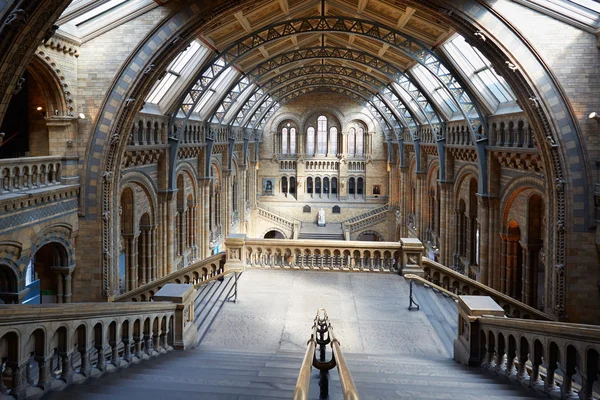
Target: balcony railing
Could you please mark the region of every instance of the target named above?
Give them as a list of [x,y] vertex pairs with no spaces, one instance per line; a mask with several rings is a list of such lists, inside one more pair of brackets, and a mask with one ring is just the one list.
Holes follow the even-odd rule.
[[15,194],[21,194],[30,191],[53,187],[72,181],[76,183],[77,179],[71,178],[77,175],[75,170],[67,171],[67,166],[74,166],[78,158],[57,156],[45,156],[43,157],[30,157],[11,159],[0,159],[0,195]]

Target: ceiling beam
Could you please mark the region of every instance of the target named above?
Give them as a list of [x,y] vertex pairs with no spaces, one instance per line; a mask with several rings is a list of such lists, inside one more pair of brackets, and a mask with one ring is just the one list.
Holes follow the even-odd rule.
[[243,12],[239,11],[234,14],[235,17],[243,28],[247,33],[252,33],[252,28],[250,23],[247,18],[243,15]]
[[369,0],[359,0],[357,7],[357,11],[360,15],[366,8]]
[[403,28],[415,12],[417,10],[413,9],[415,8],[407,7],[405,13],[399,18],[397,23],[396,28],[399,29]]
[[286,16],[290,13],[288,0],[278,0],[279,5],[282,11]]

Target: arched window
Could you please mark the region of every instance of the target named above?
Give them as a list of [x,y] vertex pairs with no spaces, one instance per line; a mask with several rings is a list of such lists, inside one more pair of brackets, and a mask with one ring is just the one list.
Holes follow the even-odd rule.
[[364,154],[364,132],[363,128],[359,127],[357,130],[356,135],[356,155],[359,156],[363,156]]
[[364,181],[362,177],[357,179],[357,194],[359,195],[363,195],[364,191]]
[[295,177],[290,177],[289,193],[291,194],[295,194],[296,192],[296,182]]
[[355,178],[350,178],[349,181],[349,194],[354,195],[355,193]]
[[348,135],[348,155],[353,156],[355,153],[356,146],[355,148],[356,131],[355,128],[350,128]]
[[288,154],[288,128],[284,128],[282,129],[281,138],[281,154]]
[[308,177],[307,180],[307,192],[308,194],[312,194],[313,192],[313,181],[312,177]]
[[317,154],[325,155],[327,152],[327,119],[325,116],[321,116],[318,118],[317,141]]
[[281,189],[282,193],[284,193],[287,197],[288,189],[288,182],[287,177],[283,176],[281,182]]
[[333,194],[337,194],[337,178],[335,177],[334,176],[331,180],[331,193]]
[[337,155],[338,149],[338,135],[337,128],[335,127],[331,127],[330,130],[329,146],[329,150],[328,153],[333,155]]
[[315,131],[313,127],[309,127],[307,131],[307,136],[306,143],[307,141],[306,150],[307,155],[314,155],[315,151],[315,141],[314,143],[315,135]]
[[296,130],[293,126],[290,130],[289,145],[289,154],[295,155],[296,153]]
[[315,193],[317,194],[321,194],[321,179],[322,178],[318,177],[316,178],[315,179]]
[[328,177],[325,177],[323,180],[323,192],[324,194],[328,194],[330,193],[329,186],[330,182]]

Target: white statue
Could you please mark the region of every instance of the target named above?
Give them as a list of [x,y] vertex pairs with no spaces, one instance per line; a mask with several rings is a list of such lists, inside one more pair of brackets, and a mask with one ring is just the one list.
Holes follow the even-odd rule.
[[320,226],[325,226],[325,212],[323,208],[321,208],[318,212],[318,218],[317,225]]

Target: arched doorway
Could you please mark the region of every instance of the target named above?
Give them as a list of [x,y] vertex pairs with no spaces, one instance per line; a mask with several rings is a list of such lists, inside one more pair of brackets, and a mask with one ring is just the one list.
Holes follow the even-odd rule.
[[69,303],[71,300],[72,289],[71,278],[74,267],[70,265],[67,249],[61,243],[55,242],[50,242],[38,249],[33,256],[27,271],[27,282],[32,282],[27,285],[30,289],[29,302],[34,304]]
[[7,265],[0,264],[0,303],[12,304],[18,302],[18,280],[17,276],[12,268]]
[[383,241],[383,237],[378,233],[374,231],[364,231],[359,234],[356,240],[359,241]]

